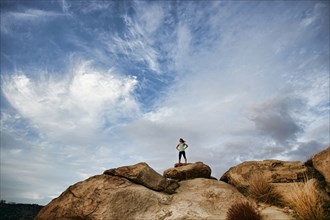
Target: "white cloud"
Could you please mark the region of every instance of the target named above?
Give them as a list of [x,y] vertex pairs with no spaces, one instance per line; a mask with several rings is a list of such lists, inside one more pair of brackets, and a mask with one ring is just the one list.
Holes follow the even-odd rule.
[[3,10],[1,14],[1,33],[7,34],[11,35],[16,28],[22,26],[26,27],[28,26],[23,26],[27,23],[28,22],[30,26],[32,21],[32,24],[35,24],[43,23],[46,21],[52,20],[64,15],[64,14],[53,11],[42,10],[38,9],[28,9],[30,8],[19,11],[9,11]]
[[177,30],[177,47],[175,51],[174,50],[176,60],[177,64],[176,62],[177,69],[186,68],[184,67],[188,68],[190,63],[188,60],[184,60],[191,54],[191,34],[189,29],[187,25],[181,24],[179,24]]
[[43,22],[45,18],[46,19],[50,19],[55,18],[59,16],[64,16],[62,15],[64,14],[53,11],[49,11],[36,9],[25,9],[25,10],[18,12],[4,12],[1,16],[2,19],[1,26],[4,26],[16,24],[13,22],[29,22],[34,21]]
[[147,65],[150,70],[156,73],[160,72],[159,65],[157,59],[158,54],[156,50],[149,44],[146,38],[143,33],[139,32],[139,24],[135,23],[130,17],[126,19],[128,31],[123,38],[116,34],[101,33],[99,37],[100,41],[106,46],[106,49],[115,55],[124,55],[124,57],[119,56],[121,59],[125,58],[131,61],[138,62],[136,63]]
[[160,26],[164,18],[164,12],[162,7],[160,4],[149,2],[142,2],[136,5],[136,6],[139,22],[143,27],[144,31],[146,31],[147,34],[151,34],[157,30]]
[[173,114],[173,113],[172,109],[164,107],[162,108],[156,110],[158,111],[154,112],[149,112],[144,115],[144,116],[146,119],[154,122],[163,121],[169,116]]
[[319,19],[320,14],[326,7],[326,5],[322,2],[317,2],[314,6],[305,11],[305,14],[304,12],[303,17],[300,23],[303,27],[306,27],[313,24],[317,19]]
[[38,19],[48,17],[58,16],[62,16],[63,14],[57,12],[41,10],[37,9],[27,9],[22,12],[11,12],[6,15],[12,18],[20,20],[25,20]]
[[107,11],[105,12],[112,13],[112,7],[114,3],[113,1],[87,1],[89,2],[84,2],[84,4],[80,7],[82,7],[81,11],[84,13],[102,12]]
[[46,79],[37,79],[29,78],[26,74],[20,73],[15,75],[3,81],[3,93],[12,106],[25,118],[31,121],[31,124],[40,132],[54,139],[67,139],[83,141],[87,140],[97,133],[100,128],[100,124],[104,123],[104,126],[108,126],[119,118],[130,118],[139,113],[139,106],[134,97],[133,92],[137,83],[136,79],[132,77],[121,77],[112,72],[101,72],[91,67],[90,63],[86,62],[81,62],[74,67],[71,74],[61,79],[56,79],[50,76]]
[[63,14],[64,13],[68,13],[70,9],[71,5],[65,0],[58,0],[60,4],[62,7]]

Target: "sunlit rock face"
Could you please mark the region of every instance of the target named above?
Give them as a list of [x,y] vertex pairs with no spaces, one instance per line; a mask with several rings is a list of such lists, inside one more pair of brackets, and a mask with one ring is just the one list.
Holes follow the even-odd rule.
[[198,178],[210,178],[211,176],[211,168],[207,165],[201,162],[197,162],[195,163],[183,164],[179,164],[179,163],[174,165],[174,168],[170,168],[164,171],[164,177],[179,180],[184,180]]
[[176,181],[170,180],[157,173],[145,163],[140,163],[135,165],[122,167],[105,171],[104,174],[95,176],[71,186],[57,198],[52,201],[42,209],[36,218],[37,220],[50,219],[93,219],[102,220],[116,219],[120,220],[125,219],[225,219],[227,210],[234,202],[246,198],[232,186],[224,182],[206,178],[197,178],[179,181],[180,187],[171,189],[176,192],[171,194],[166,193],[166,187],[173,185],[178,186]]

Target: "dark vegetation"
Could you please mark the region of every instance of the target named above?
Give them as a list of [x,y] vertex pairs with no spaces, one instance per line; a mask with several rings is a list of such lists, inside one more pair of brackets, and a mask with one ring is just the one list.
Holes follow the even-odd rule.
[[256,205],[249,201],[242,201],[240,202],[235,203],[228,209],[227,214],[227,220],[261,220],[261,217],[257,210]]
[[36,204],[26,204],[10,203],[6,203],[6,201],[1,199],[0,204],[0,219],[3,220],[33,220],[41,209],[44,207]]
[[277,206],[283,206],[284,204],[283,199],[284,201],[284,199],[280,192],[277,191],[274,186],[270,184],[264,176],[260,173],[255,173],[257,174],[252,175],[249,182],[250,185],[248,191],[248,196],[254,198],[257,202],[261,202]]

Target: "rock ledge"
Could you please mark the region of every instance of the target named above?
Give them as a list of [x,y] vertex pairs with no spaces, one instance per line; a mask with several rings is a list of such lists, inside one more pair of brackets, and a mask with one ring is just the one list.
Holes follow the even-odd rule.
[[163,175],[164,177],[179,180],[185,180],[197,178],[210,178],[211,176],[211,168],[207,165],[202,162],[195,162],[197,163],[187,164],[175,164],[175,168],[170,168],[164,171]]
[[174,180],[165,178],[159,174],[154,170],[147,164],[143,162],[137,164],[129,166],[125,166],[113,169],[111,169],[104,171],[104,175],[105,174],[113,176],[123,177],[133,182],[144,186],[150,189],[157,191],[163,191],[169,194],[171,194],[175,193],[175,191],[179,186],[178,182]]

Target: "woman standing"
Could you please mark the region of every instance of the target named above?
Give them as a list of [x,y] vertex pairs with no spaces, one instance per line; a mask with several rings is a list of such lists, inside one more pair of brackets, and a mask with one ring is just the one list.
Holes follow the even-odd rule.
[[185,160],[185,163],[187,163],[186,155],[185,153],[185,149],[189,147],[188,146],[182,138],[180,138],[179,141],[178,146],[177,144],[176,148],[179,152],[179,163],[181,163],[181,157],[183,156]]

